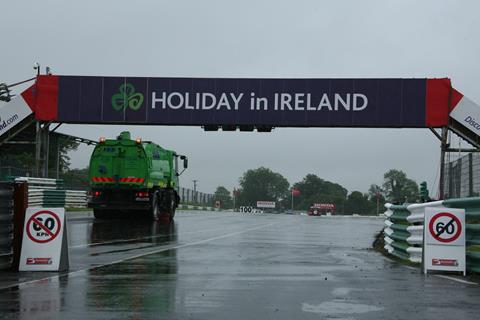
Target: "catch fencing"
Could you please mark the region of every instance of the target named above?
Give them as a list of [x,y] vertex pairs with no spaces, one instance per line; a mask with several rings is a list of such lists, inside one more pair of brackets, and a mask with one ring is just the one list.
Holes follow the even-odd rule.
[[13,234],[13,206],[14,184],[11,182],[0,182],[0,270],[4,270],[10,268],[11,266],[13,254],[12,248]]
[[480,153],[470,153],[458,159],[445,164],[444,177],[445,195],[445,199],[452,198],[475,197],[480,195]]
[[187,204],[191,204],[212,205],[213,203],[214,195],[193,190],[186,188],[180,187],[178,191],[179,195],[181,199],[181,203]]
[[421,204],[399,205],[385,204],[387,211],[383,214],[386,216],[384,233],[385,249],[388,253],[401,259],[416,263],[421,263],[422,259],[424,211],[425,207],[444,207],[465,209],[466,221],[466,249],[467,271],[480,273],[480,197],[473,197],[469,198],[460,198],[437,201]]

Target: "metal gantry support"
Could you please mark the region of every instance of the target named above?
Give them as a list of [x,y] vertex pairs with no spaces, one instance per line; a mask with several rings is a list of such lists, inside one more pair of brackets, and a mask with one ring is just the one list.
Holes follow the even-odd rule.
[[445,155],[447,151],[448,147],[448,127],[442,127],[441,132],[441,145],[440,166],[440,171],[439,192],[439,199],[444,199],[444,192],[445,188],[444,184],[445,168]]
[[35,152],[36,168],[36,176],[39,177],[44,178],[48,177],[48,169],[49,147],[49,130],[50,122],[36,122],[36,148]]

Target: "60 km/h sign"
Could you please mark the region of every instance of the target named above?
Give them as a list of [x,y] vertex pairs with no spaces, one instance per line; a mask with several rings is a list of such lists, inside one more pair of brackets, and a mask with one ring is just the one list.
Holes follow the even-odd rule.
[[65,222],[65,208],[52,208],[28,207],[25,213],[25,221],[23,229],[22,244],[19,267],[19,271],[63,271],[68,270],[69,265],[68,256],[67,231],[67,225]]
[[38,243],[47,243],[55,239],[58,235],[61,229],[61,222],[58,216],[53,212],[47,210],[43,210],[36,213],[27,221],[26,231],[28,236],[31,241]]
[[438,241],[444,243],[449,243],[454,241],[458,239],[462,232],[462,225],[460,221],[456,216],[451,213],[447,212],[441,212],[434,215],[430,221],[429,226],[429,231],[433,238]]
[[423,252],[424,274],[429,270],[440,271],[455,271],[462,272],[465,276],[466,268],[465,235],[465,209],[451,208],[437,206],[428,207],[428,204],[420,204],[411,206],[424,207],[425,218],[424,223],[424,243]]

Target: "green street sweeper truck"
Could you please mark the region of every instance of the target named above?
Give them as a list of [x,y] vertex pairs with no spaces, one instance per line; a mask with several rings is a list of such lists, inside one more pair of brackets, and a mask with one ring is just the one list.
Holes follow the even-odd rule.
[[[89,179],[91,191],[91,195],[88,206],[93,209],[95,218],[106,219],[125,214],[132,217],[148,217],[154,220],[172,221],[180,200],[178,193],[179,183],[178,176],[188,167],[188,160],[186,156],[178,154],[174,151],[165,149],[150,141],[143,141],[139,138],[132,140],[129,132],[124,131],[115,139],[100,138],[99,142],[95,147],[90,160],[89,171]],[[183,160],[183,171],[179,172],[178,159]]]

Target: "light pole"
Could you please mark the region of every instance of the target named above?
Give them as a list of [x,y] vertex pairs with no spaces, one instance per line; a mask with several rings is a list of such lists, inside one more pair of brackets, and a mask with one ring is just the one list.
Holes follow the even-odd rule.
[[291,191],[291,209],[293,212],[293,188]]
[[194,202],[197,203],[197,191],[196,193],[197,184],[198,180],[197,179],[193,179],[195,180],[192,180],[194,185]]

